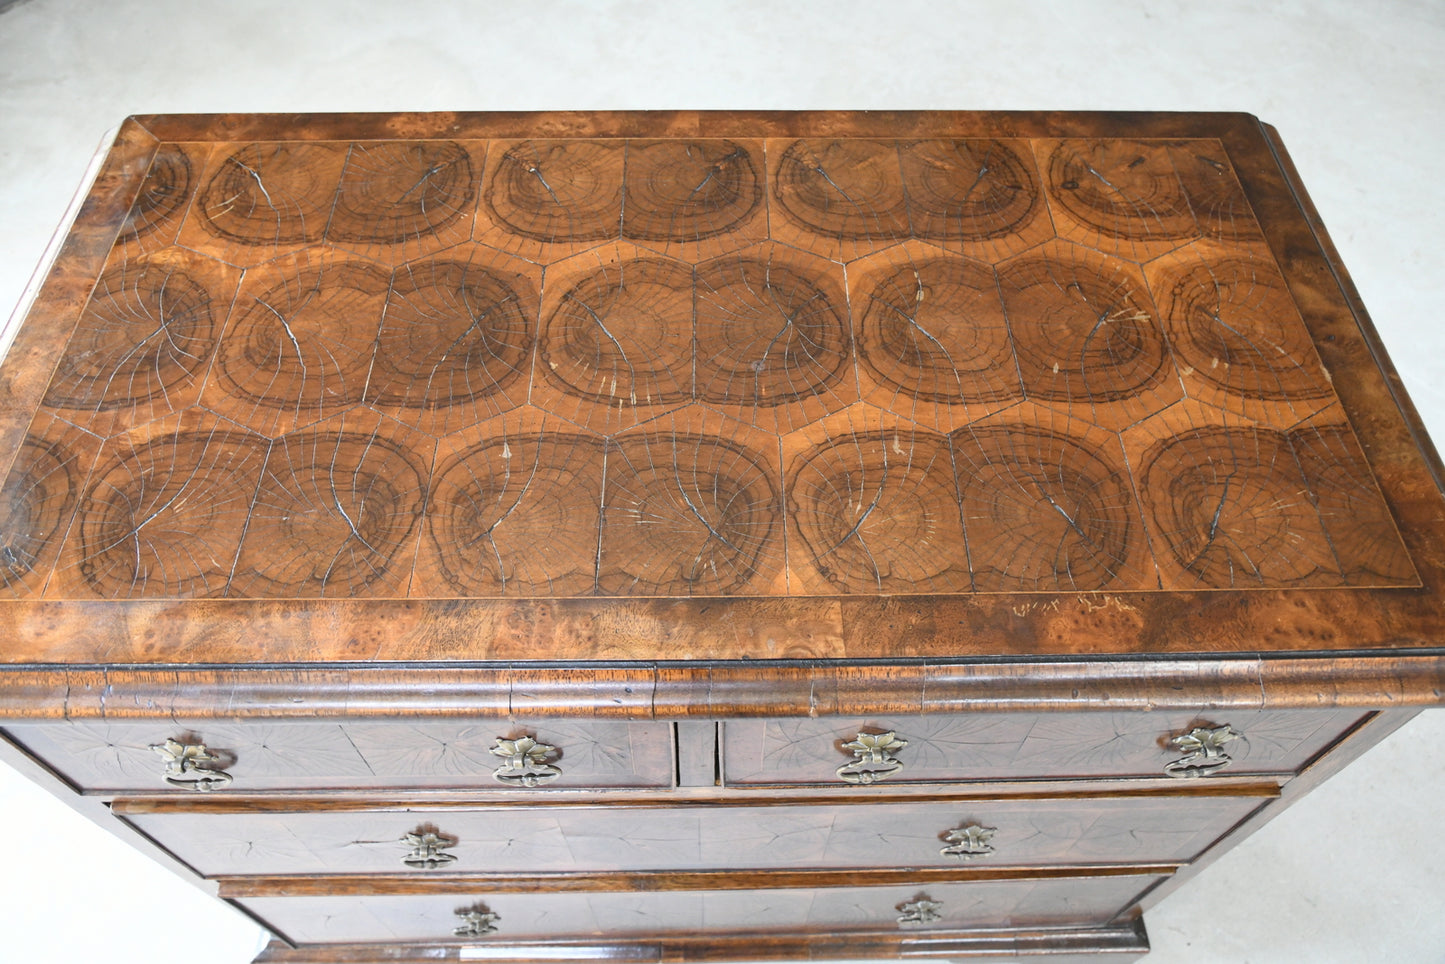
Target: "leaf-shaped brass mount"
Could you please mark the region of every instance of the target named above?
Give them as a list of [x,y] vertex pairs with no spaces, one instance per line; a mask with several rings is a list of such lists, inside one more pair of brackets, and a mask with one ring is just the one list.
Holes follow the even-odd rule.
[[420,828],[404,835],[401,840],[413,849],[400,860],[407,866],[419,869],[433,869],[455,862],[457,858],[454,854],[446,853],[445,849],[456,845],[458,841],[455,837],[427,828]]
[[500,916],[486,909],[485,905],[478,904],[470,908],[459,909],[454,913],[464,923],[453,931],[454,935],[460,937],[476,937],[494,933],[498,930],[496,925],[500,920]]
[[993,854],[995,850],[990,842],[996,832],[996,828],[986,827],[974,823],[948,831],[943,838],[950,845],[940,849],[940,854],[958,857],[966,860]]
[[1230,765],[1233,761],[1223,748],[1226,743],[1244,736],[1227,725],[1216,727],[1196,727],[1185,734],[1175,736],[1169,741],[1171,745],[1186,752],[1183,757],[1165,764],[1164,771],[1172,777],[1181,778],[1191,778],[1211,775]]
[[843,744],[842,748],[851,751],[857,759],[837,767],[836,773],[844,782],[852,784],[871,784],[885,779],[903,768],[903,763],[890,754],[907,746],[908,742],[897,737],[894,731],[879,734],[858,733],[856,739]]
[[919,925],[936,922],[942,918],[942,903],[931,899],[924,893],[913,900],[899,904],[896,908],[901,913],[897,919],[898,923],[904,926]]
[[203,792],[225,788],[233,782],[233,776],[222,769],[229,763],[230,757],[212,752],[202,742],[188,743],[169,737],[163,744],[150,745],[149,748],[160,756],[165,764],[163,779],[173,786]]
[[546,762],[547,756],[557,751],[554,746],[537,742],[531,735],[516,739],[498,739],[490,752],[502,758],[505,762],[492,773],[496,780],[505,784],[533,787],[555,780],[561,776],[561,769]]

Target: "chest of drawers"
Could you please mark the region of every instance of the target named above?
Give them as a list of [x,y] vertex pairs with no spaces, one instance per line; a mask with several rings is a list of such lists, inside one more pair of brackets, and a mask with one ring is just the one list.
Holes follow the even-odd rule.
[[487,960],[1132,959],[1148,951],[1141,913],[1275,813],[1441,696],[1445,529],[1437,460],[1272,129],[1244,115],[622,113],[517,115],[159,116],[128,120],[90,189],[0,372],[0,433],[7,456],[0,509],[0,721],[5,753],[274,933],[258,963]]

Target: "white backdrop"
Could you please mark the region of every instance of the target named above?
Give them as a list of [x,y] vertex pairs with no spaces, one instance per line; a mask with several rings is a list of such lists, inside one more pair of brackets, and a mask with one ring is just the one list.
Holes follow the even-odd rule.
[[[388,3],[377,0],[264,0],[243,5],[184,0],[24,0],[0,15],[0,316],[14,306],[101,137],[128,113],[603,108],[929,108],[1245,110],[1278,126],[1425,420],[1445,444],[1445,277],[1436,236],[1445,211],[1445,9],[1440,2],[997,2],[632,2]],[[1223,860],[1148,917],[1157,962],[1445,962],[1445,837],[1438,824],[1445,793],[1445,710],[1421,718]],[[251,960],[260,935],[254,925],[58,806],[47,796],[0,767],[0,961],[129,964],[242,964]]]

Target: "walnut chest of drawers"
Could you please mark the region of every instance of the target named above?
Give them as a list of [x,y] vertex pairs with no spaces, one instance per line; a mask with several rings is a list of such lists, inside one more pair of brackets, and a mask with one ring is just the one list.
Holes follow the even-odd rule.
[[1442,703],[1445,545],[1439,463],[1272,129],[1245,115],[626,113],[138,117],[124,124],[53,260],[1,370],[0,727],[6,757],[272,931],[259,962],[401,962],[477,960],[1132,959],[1148,951],[1141,913],[1226,848],[1424,707]]

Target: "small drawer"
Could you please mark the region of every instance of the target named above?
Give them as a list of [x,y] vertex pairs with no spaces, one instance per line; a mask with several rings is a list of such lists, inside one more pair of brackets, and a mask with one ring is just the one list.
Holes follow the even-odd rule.
[[805,869],[1128,864],[1155,864],[1190,860],[1266,801],[1257,796],[1142,796],[1089,799],[998,799],[883,803],[730,805],[719,802],[696,802],[665,807],[519,806],[467,810],[246,812],[150,812],[118,800],[116,810],[146,835],[206,876],[305,874],[366,874],[419,872],[494,873]]
[[673,778],[671,726],[666,722],[489,720],[472,722],[347,724],[309,723],[130,722],[114,724],[14,724],[7,727],[8,737],[84,791],[135,792],[202,790],[225,792],[308,789],[444,789],[541,791],[551,787],[612,788],[671,787]]
[[1365,715],[1356,710],[1300,710],[1119,713],[982,713],[900,717],[738,720],[723,723],[723,781],[732,786],[958,782],[1006,779],[1292,774],[1351,728]]
[[565,893],[468,891],[441,895],[302,897],[247,897],[236,901],[273,930],[294,942],[485,943],[542,939],[553,941],[603,936],[617,939],[695,935],[892,932],[966,929],[1104,923],[1128,907],[1161,876],[1122,874],[1117,876],[1028,878],[914,886],[852,887],[750,891],[672,891]]

